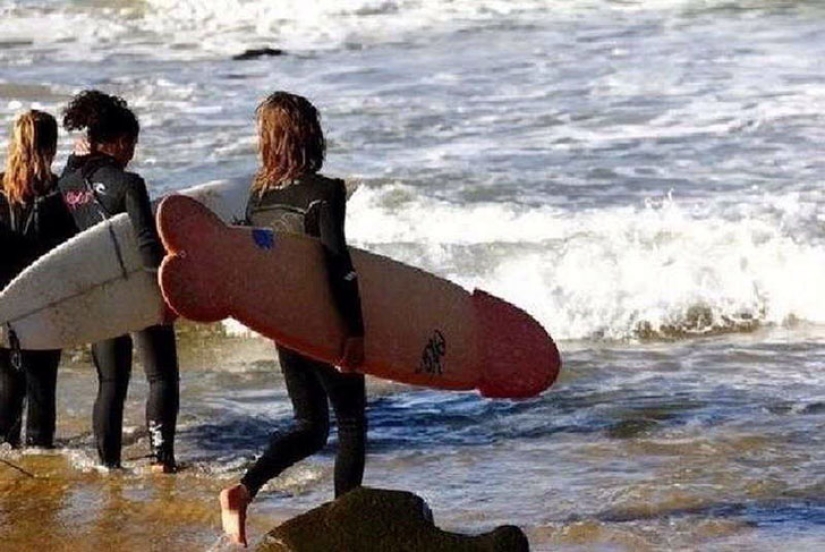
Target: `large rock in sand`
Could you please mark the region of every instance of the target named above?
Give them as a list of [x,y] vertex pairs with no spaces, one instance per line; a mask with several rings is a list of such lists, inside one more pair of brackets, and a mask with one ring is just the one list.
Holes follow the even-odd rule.
[[310,511],[289,520],[271,531],[256,548],[256,552],[526,552],[530,549],[526,537],[519,527],[507,525],[481,535],[473,536],[445,532],[435,526],[429,508],[421,498],[410,492],[366,488],[362,487]]

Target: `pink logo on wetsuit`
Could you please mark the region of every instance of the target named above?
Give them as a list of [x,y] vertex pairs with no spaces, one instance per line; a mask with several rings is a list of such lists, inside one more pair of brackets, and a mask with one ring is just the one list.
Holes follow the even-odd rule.
[[89,190],[85,190],[81,191],[70,191],[63,195],[65,202],[69,207],[70,209],[75,210],[80,206],[88,204],[94,201],[94,194]]

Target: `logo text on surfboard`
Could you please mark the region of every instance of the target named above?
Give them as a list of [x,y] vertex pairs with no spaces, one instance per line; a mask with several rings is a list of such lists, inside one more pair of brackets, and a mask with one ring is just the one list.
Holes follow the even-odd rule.
[[442,359],[446,354],[446,340],[442,332],[436,328],[425,346],[421,358],[421,362],[416,372],[419,373],[424,373],[432,375],[443,375],[443,369]]

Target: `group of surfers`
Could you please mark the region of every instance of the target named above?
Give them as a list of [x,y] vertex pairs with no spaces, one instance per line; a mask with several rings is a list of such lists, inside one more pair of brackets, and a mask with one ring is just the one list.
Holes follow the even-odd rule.
[[[348,332],[336,367],[310,358],[276,343],[277,356],[294,412],[294,423],[287,431],[275,432],[261,455],[248,468],[239,482],[222,490],[219,497],[223,530],[233,542],[246,545],[246,509],[263,485],[291,465],[323,448],[330,430],[330,403],[336,417],[339,445],[335,461],[334,488],[337,497],[361,485],[364,471],[367,427],[365,377],[354,371],[364,360],[364,329],[357,276],[348,253],[345,235],[346,191],[344,181],[320,174],[327,148],[317,109],[302,96],[278,90],[263,100],[255,110],[260,165],[250,185],[246,222],[259,227],[273,227],[316,237],[322,242],[332,296]],[[133,159],[140,131],[139,119],[123,98],[96,90],[84,90],[73,97],[61,114],[64,129],[81,133],[59,177],[51,169],[57,151],[58,123],[54,116],[41,110],[29,110],[16,117],[10,137],[5,170],[0,176],[0,246],[4,252],[0,270],[2,288],[34,260],[79,232],[122,212],[129,214],[145,271],[156,272],[165,253],[154,222],[146,181],[126,168]],[[91,419],[100,464],[109,469],[121,468],[123,412],[131,371],[133,347],[139,351],[149,386],[145,413],[153,473],[173,473],[177,470],[174,447],[177,418],[180,406],[179,369],[174,328],[172,321],[91,344],[91,355],[99,381]],[[0,441],[15,446],[53,448],[56,423],[56,389],[61,350],[24,350],[11,346],[0,349]]]

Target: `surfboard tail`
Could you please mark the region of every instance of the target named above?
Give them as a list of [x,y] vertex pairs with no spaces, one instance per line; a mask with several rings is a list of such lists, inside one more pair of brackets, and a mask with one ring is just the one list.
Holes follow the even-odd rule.
[[478,388],[482,395],[491,398],[529,398],[537,395],[552,385],[558,375],[561,365],[560,354],[553,340],[538,322],[523,310],[486,292],[476,289],[472,295],[478,328],[482,376]]

